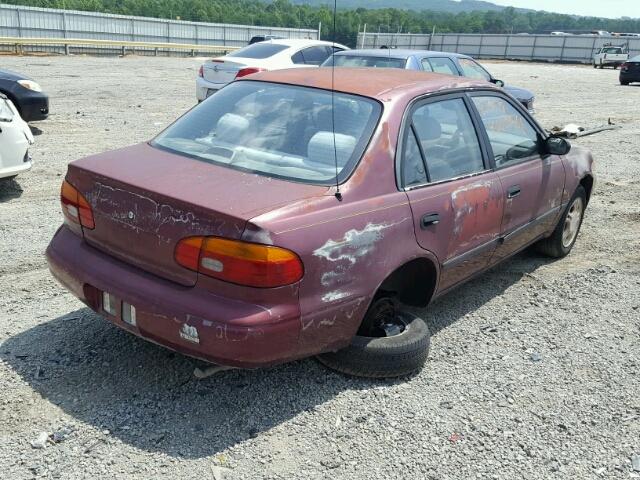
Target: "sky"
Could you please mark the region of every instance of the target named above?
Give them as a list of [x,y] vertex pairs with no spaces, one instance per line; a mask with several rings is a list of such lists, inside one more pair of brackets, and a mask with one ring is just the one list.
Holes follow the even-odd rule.
[[624,16],[636,18],[640,18],[640,0],[489,0],[493,3],[503,5],[562,13],[589,16],[593,16],[613,18],[618,18]]

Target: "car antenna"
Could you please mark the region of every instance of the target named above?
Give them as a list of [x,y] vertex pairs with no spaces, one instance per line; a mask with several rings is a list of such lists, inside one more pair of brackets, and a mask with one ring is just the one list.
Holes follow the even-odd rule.
[[333,19],[332,48],[333,52],[331,76],[331,108],[333,144],[335,165],[335,170],[336,190],[335,197],[340,201],[342,201],[342,195],[340,191],[339,178],[339,170],[337,150],[336,139],[335,105],[335,52],[336,28],[337,4],[337,0],[334,0]]

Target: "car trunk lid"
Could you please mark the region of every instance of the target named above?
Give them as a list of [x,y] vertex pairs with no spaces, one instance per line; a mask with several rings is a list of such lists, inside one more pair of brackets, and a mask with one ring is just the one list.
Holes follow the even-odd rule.
[[144,144],[83,159],[70,164],[66,179],[81,192],[92,207],[95,223],[95,230],[83,229],[84,238],[92,246],[122,261],[164,278],[186,286],[194,286],[198,274],[178,265],[174,259],[175,247],[181,239],[192,236],[211,235],[234,239],[240,239],[248,219],[283,205],[325,193],[328,188],[294,183],[273,179],[265,182],[265,177],[211,164],[157,149]]
[[248,66],[246,62],[241,61],[232,61],[220,58],[221,59],[214,59],[206,62],[203,69],[204,79],[207,81],[215,84],[224,85],[233,81],[240,70]]

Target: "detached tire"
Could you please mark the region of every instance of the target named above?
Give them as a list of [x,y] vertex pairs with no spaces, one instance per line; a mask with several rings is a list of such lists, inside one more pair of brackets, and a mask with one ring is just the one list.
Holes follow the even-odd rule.
[[319,355],[317,359],[326,366],[332,369],[345,374],[359,377],[376,378],[389,378],[409,375],[422,367],[428,356],[430,345],[430,333],[427,325],[421,318],[406,312],[396,312],[397,317],[404,325],[404,330],[400,334],[387,337],[372,337],[356,335],[349,346],[339,351]]
[[547,238],[540,241],[535,245],[538,251],[548,256],[555,258],[562,258],[569,254],[577,239],[584,216],[586,205],[586,193],[583,187],[579,185],[562,215],[553,233]]

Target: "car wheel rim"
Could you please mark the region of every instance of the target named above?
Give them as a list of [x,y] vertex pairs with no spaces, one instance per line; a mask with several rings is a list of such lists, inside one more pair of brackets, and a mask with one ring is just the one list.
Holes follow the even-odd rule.
[[358,335],[367,337],[378,338],[383,338],[397,336],[405,332],[407,325],[403,319],[403,316],[399,314],[393,301],[385,298],[379,300],[373,304],[367,313],[361,327],[358,332]]
[[576,198],[570,207],[565,219],[562,238],[563,247],[567,248],[571,247],[577,236],[581,223],[583,211],[583,202],[582,198]]

